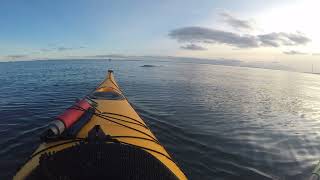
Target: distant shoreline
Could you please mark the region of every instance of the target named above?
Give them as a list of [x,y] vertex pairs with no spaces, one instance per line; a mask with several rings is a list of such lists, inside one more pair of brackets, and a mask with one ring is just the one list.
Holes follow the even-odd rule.
[[183,57],[175,57],[171,56],[167,57],[145,56],[147,57],[137,56],[138,57],[133,56],[130,60],[129,58],[84,58],[62,59],[43,59],[21,60],[16,60],[0,61],[0,64],[5,63],[19,63],[24,62],[28,63],[37,62],[44,61],[42,62],[53,61],[111,61],[125,61],[141,61],[168,62],[191,63],[203,64],[214,65],[229,66],[234,67],[255,68],[259,69],[276,70],[302,73],[320,75],[320,73],[315,73],[303,71],[299,71],[288,67],[283,65],[282,65],[278,67],[267,67],[264,63],[259,66],[259,62],[254,62],[253,61],[251,65],[250,62],[245,62],[240,60],[218,59],[193,58]]

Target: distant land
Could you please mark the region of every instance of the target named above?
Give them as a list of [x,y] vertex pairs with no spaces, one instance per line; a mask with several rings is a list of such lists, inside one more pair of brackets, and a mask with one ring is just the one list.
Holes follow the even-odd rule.
[[[9,62],[32,61],[37,61],[60,60],[106,60],[110,61],[114,60],[137,61],[155,61],[159,62],[168,61],[172,61],[182,63],[188,63],[209,64],[216,65],[233,66],[242,67],[257,68],[277,70],[293,71],[298,72],[302,72],[287,66],[283,65],[276,61],[269,62],[263,61],[248,61],[232,59],[216,58],[218,59],[198,58],[185,57],[171,56],[131,56],[111,54],[107,55],[82,56],[70,56],[66,58],[46,59],[45,58],[41,59],[36,59],[24,60],[18,59],[14,60],[2,61],[3,62]],[[304,72],[307,73],[309,72]]]

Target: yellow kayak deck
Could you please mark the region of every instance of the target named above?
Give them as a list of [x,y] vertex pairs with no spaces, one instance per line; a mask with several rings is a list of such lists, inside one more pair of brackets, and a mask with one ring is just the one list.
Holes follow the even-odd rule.
[[[95,110],[95,114],[91,118],[80,130],[76,135],[76,138],[81,139],[87,138],[89,131],[93,129],[95,126],[99,125],[102,131],[113,139],[118,141],[122,144],[130,145],[143,150],[149,153],[164,164],[178,179],[187,179],[183,172],[180,169],[154,135],[145,123],[133,108],[123,94],[121,90],[116,82],[112,71],[109,71],[107,76],[104,81],[100,84],[92,94],[91,100],[95,102],[96,105]],[[57,152],[71,147],[77,143],[73,140],[59,140],[61,141],[47,142],[43,142],[37,149],[23,167],[19,170],[14,179],[25,179],[39,164],[39,159],[42,154],[50,152]],[[95,98],[95,94],[99,95],[108,92],[119,95],[120,98],[113,99],[103,98]]]

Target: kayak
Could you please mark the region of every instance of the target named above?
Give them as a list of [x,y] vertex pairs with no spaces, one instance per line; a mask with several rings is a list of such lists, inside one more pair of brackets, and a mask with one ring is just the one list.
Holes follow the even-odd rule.
[[95,90],[85,97],[77,102],[56,118],[52,122],[41,136],[41,144],[19,169],[13,179],[91,179],[187,179],[187,178],[176,162],[169,154],[151,131],[147,125],[133,108],[119,87],[114,77],[113,71],[109,70],[107,76],[104,80]]

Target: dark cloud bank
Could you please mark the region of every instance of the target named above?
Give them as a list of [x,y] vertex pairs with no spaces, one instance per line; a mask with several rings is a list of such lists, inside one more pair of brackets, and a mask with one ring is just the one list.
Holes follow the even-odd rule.
[[256,35],[245,34],[243,35],[231,32],[214,29],[207,28],[203,27],[193,26],[191,27],[186,27],[175,29],[169,32],[169,37],[178,41],[182,43],[195,43],[218,44],[224,44],[240,48],[246,48],[269,47],[289,46],[304,45],[311,41],[310,39],[303,34],[298,32],[294,33],[276,32],[264,34]]

